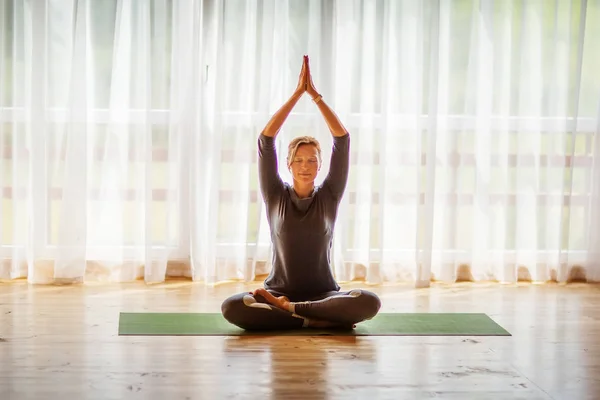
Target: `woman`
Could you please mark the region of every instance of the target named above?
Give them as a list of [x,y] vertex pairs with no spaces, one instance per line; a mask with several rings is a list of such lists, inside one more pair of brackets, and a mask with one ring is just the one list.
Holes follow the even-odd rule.
[[[265,287],[250,293],[237,294],[225,300],[222,305],[222,313],[229,322],[247,330],[290,329],[303,327],[314,328],[353,328],[357,323],[376,316],[381,304],[379,298],[373,293],[363,290],[341,291],[331,272],[330,252],[337,212],[347,181],[349,166],[349,135],[345,128],[314,87],[310,74],[308,57],[305,56],[297,88],[292,96],[272,117],[260,135],[258,140],[260,188],[265,202],[273,247],[273,268],[265,283]],[[307,136],[294,139],[289,145],[287,161],[288,168],[293,175],[293,186],[283,182],[278,173],[275,146],[275,138],[291,110],[305,92],[315,101],[333,136],[333,148],[329,172],[322,185],[316,188],[314,182],[321,165],[321,149],[317,140]]]

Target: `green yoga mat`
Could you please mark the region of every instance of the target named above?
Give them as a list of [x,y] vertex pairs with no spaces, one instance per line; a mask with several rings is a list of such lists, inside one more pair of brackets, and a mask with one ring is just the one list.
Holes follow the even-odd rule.
[[227,322],[220,313],[121,313],[119,323],[119,335],[175,335],[222,336],[275,335],[300,336],[329,335],[342,336],[495,336],[511,336],[508,332],[485,314],[477,313],[381,313],[372,319],[358,324],[354,330],[317,329],[302,329],[282,331],[245,331]]

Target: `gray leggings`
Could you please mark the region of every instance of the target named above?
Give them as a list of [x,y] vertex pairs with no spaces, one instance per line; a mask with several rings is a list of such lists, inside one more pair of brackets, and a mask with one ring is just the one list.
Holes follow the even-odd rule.
[[[231,296],[222,303],[222,313],[227,321],[245,330],[272,330],[291,329],[305,327],[308,319],[312,319],[337,323],[342,326],[350,327],[354,324],[374,317],[379,311],[381,304],[379,297],[374,293],[360,289],[356,289],[345,292],[328,292],[318,296],[312,297],[305,301],[295,303],[295,314],[271,305],[260,295],[254,296],[249,293],[241,293]],[[284,294],[269,290],[276,298]],[[293,297],[289,299],[294,301]]]

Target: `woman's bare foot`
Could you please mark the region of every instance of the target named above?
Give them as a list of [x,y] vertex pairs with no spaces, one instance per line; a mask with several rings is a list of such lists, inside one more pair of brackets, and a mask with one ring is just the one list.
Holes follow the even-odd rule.
[[286,311],[289,311],[290,302],[288,298],[284,296],[275,297],[269,292],[263,288],[259,288],[254,291],[252,295],[259,295],[263,297],[268,303]]
[[[255,296],[260,295],[270,304],[286,311],[289,311],[290,301],[286,296],[282,296],[276,297],[265,289],[264,288],[260,288],[251,293]],[[317,320],[309,319],[308,328],[324,328],[347,329],[352,329],[356,328],[356,325],[347,325],[335,322],[328,321],[322,320]]]

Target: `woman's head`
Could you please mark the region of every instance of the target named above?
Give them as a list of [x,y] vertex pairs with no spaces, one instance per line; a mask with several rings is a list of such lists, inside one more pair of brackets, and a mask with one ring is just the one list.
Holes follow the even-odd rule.
[[314,137],[306,136],[302,136],[296,138],[291,141],[288,147],[288,154],[287,161],[288,167],[292,174],[295,181],[299,183],[313,183],[321,166],[321,148],[319,143]]

